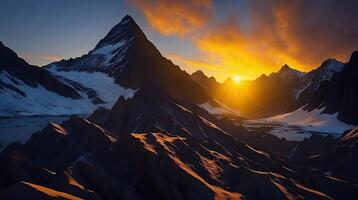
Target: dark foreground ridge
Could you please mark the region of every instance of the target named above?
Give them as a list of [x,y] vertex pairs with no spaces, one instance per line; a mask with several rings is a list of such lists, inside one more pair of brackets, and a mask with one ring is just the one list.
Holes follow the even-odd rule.
[[[160,87],[150,86],[139,90],[133,98],[126,101],[121,97],[110,111],[99,110],[87,120],[75,116],[62,124],[50,124],[42,131],[33,135],[25,145],[14,144],[5,149],[0,156],[1,196],[8,199],[30,195],[37,199],[48,198],[52,190],[76,197],[88,199],[260,199],[347,199],[358,194],[357,186],[350,182],[341,180],[328,176],[321,171],[314,170],[307,166],[297,165],[289,158],[258,150],[220,128],[222,124],[202,109],[194,104],[174,98]],[[245,130],[241,129],[236,135],[245,135]]]

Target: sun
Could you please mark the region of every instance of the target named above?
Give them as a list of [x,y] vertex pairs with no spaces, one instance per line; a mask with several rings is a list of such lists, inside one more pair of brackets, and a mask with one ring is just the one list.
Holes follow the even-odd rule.
[[241,81],[241,77],[237,75],[235,76],[234,76],[233,80],[237,83],[239,83]]

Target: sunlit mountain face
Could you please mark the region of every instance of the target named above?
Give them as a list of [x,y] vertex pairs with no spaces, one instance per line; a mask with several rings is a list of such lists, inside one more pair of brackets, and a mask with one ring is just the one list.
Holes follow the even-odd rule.
[[153,1],[135,0],[123,1],[111,1],[29,2],[2,1],[0,7],[0,49],[0,199],[96,199],[100,200],[133,199],[244,199],[249,200],[358,199],[358,63],[357,20],[357,1],[307,1],[291,2],[273,1],[269,3],[262,1]]

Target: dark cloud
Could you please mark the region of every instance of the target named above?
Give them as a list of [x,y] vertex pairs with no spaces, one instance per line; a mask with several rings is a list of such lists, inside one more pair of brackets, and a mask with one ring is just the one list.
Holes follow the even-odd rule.
[[328,57],[336,57],[340,59],[346,59],[352,51],[358,49],[358,1],[352,0],[339,1],[329,0],[305,0],[281,1],[283,0],[265,1],[254,0],[246,2],[249,4],[251,18],[255,26],[253,30],[265,34],[269,34],[273,36],[275,43],[294,57],[301,60],[302,63],[311,64],[316,64],[324,59]]

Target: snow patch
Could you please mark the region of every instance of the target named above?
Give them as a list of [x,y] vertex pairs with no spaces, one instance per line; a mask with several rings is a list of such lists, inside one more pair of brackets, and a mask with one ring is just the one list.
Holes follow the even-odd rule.
[[315,132],[328,133],[337,134],[341,134],[345,131],[354,127],[354,126],[341,122],[337,118],[338,113],[332,114],[326,114],[322,113],[325,107],[313,110],[309,112],[306,111],[301,108],[293,112],[275,116],[268,118],[262,119],[263,121],[272,122],[277,122],[284,123],[295,126],[300,126],[303,130],[308,131]]
[[216,115],[224,115],[231,114],[238,115],[238,113],[227,108],[222,106],[218,107],[215,107],[211,105],[210,101],[208,101],[202,104],[199,104],[198,106],[206,110],[209,114]]
[[344,68],[344,64],[337,61],[331,61],[331,62],[327,67],[325,72],[322,76],[322,80],[330,80],[333,76],[336,73],[340,72]]
[[305,111],[301,108],[293,112],[262,119],[250,120],[246,120],[242,121],[242,125],[250,131],[259,131],[263,128],[268,129],[266,132],[267,134],[271,134],[279,138],[284,138],[289,141],[301,141],[309,137],[313,134],[317,134],[324,135],[330,134],[335,137],[341,136],[345,131],[350,129],[354,127],[353,125],[349,125],[342,122],[337,119],[337,113],[333,114],[323,114],[322,112],[324,108],[314,110],[310,112]]
[[114,44],[109,44],[101,47],[90,53],[91,54],[99,54],[103,55],[112,54],[112,52],[116,50],[122,46],[127,42],[125,41],[121,41]]
[[312,83],[313,82],[309,82],[305,87],[301,89],[297,92],[296,92],[295,97],[296,101],[298,99],[302,92],[306,90]]

